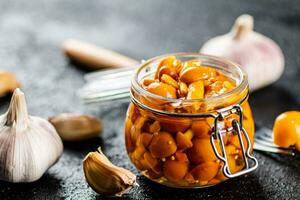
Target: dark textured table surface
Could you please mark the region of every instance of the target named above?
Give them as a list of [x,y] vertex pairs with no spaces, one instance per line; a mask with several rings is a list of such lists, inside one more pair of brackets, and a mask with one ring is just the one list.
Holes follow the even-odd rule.
[[[88,41],[120,52],[138,59],[144,59],[161,54],[182,51],[197,51],[206,40],[213,36],[227,32],[238,15],[248,13],[255,17],[255,29],[273,38],[283,49],[286,59],[286,67],[283,77],[275,84],[252,94],[250,100],[254,112],[256,123],[271,127],[274,119],[282,111],[300,108],[300,2],[295,0],[220,1],[216,0],[204,1],[176,1],[172,0],[130,1],[117,0],[107,1],[52,0],[47,1],[33,0],[15,0],[13,1],[0,1],[0,69],[10,70],[16,74],[23,85],[23,89],[27,97],[29,110],[32,115],[47,117],[63,112],[79,112],[95,114],[103,119],[104,129],[102,136],[96,139],[78,143],[66,143],[62,157],[40,180],[29,184],[11,184],[0,181],[0,199],[102,199],[101,195],[96,195],[87,185],[83,177],[81,162],[87,152],[95,150],[98,146],[102,146],[104,151],[113,162],[129,169],[138,174],[126,155],[123,137],[123,124],[127,103],[97,107],[89,107],[82,105],[75,93],[76,89],[83,85],[83,71],[71,65],[61,52],[61,45],[64,39],[71,37]],[[135,188],[123,197],[131,199],[300,199],[300,158],[286,157],[255,152],[260,164],[257,170],[249,175],[231,180],[212,188],[193,190],[170,189],[153,183],[138,175],[139,187]],[[2,113],[7,109],[9,97],[0,100],[0,109]]]

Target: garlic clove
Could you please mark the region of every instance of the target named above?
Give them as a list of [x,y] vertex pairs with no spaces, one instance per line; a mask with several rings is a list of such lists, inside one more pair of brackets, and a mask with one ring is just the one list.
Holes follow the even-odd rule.
[[52,117],[49,118],[50,123],[54,126],[62,139],[66,141],[78,141],[92,138],[96,137],[101,133],[102,129],[102,125],[101,121],[97,118],[89,115],[84,115],[69,113],[65,113]]
[[27,112],[27,108],[24,94],[20,89],[16,89],[13,94],[9,108],[7,112],[0,116],[0,180],[11,182],[32,182],[38,180],[45,172],[49,168],[58,160],[62,153],[63,149],[63,144],[55,129],[47,120],[37,117],[29,116]]
[[100,148],[95,152],[91,152],[87,155],[83,161],[83,168],[86,180],[91,188],[98,193],[107,196],[122,196],[126,192],[132,188],[132,187],[137,185],[136,180],[136,176],[131,172],[126,169],[113,165],[108,159],[102,152]]
[[20,87],[20,83],[17,80],[15,75],[9,72],[4,71],[0,71],[0,97],[7,95],[8,93],[12,93],[16,88]]
[[284,57],[281,49],[274,41],[267,37],[254,31],[253,28],[253,17],[245,14],[237,18],[230,32],[226,34],[212,38],[205,43],[200,50],[201,53],[224,57],[229,59],[239,64],[247,73],[251,92],[252,91],[262,88],[278,80],[282,74],[284,69]]

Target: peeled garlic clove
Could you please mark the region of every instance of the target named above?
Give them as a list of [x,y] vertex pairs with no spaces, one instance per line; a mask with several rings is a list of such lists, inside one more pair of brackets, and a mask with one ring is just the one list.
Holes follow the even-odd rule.
[[96,137],[99,135],[102,130],[102,125],[100,120],[95,117],[88,115],[84,115],[68,113],[63,113],[65,114],[60,114],[60,115],[49,118],[50,123],[52,123],[63,140],[68,141],[78,141]]
[[87,155],[83,161],[83,168],[86,180],[91,188],[98,193],[107,196],[121,196],[130,189],[134,186],[137,185],[136,180],[136,176],[132,173],[126,169],[113,165],[102,152],[100,147],[97,152],[91,152]]
[[13,94],[9,108],[7,112],[0,116],[0,180],[11,182],[32,182],[39,179],[49,167],[53,165],[58,160],[62,153],[63,149],[63,145],[61,140],[55,129],[47,120],[37,117],[29,116],[27,112],[27,108],[24,93],[22,93],[20,89],[16,89]]
[[247,73],[251,91],[253,91],[268,85],[279,79],[283,72],[284,68],[284,57],[281,49],[274,41],[267,37],[254,31],[253,28],[253,17],[245,14],[238,17],[230,32],[224,35],[218,36],[207,41],[200,50],[201,53],[224,57],[229,59],[241,65],[241,66]]
[[20,87],[20,83],[17,80],[14,74],[13,74],[9,72],[4,71],[0,71],[0,97],[4,96],[9,93],[12,93],[16,88]]

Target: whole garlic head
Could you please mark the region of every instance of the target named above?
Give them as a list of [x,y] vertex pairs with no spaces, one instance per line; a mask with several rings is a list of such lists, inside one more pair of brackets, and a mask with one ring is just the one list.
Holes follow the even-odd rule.
[[0,116],[0,180],[11,182],[32,182],[40,178],[48,168],[54,164],[62,154],[63,148],[62,142],[55,129],[47,120],[37,117],[29,116],[27,112],[27,108],[24,94],[20,89],[16,89],[13,94],[8,111],[4,114]]
[[284,56],[279,46],[274,41],[267,37],[254,31],[253,28],[253,17],[245,14],[237,18],[230,32],[224,35],[218,36],[207,41],[200,50],[201,53],[224,57],[229,59],[241,65],[242,68],[247,72],[250,89],[252,91],[268,85],[279,79],[283,72],[284,68]]

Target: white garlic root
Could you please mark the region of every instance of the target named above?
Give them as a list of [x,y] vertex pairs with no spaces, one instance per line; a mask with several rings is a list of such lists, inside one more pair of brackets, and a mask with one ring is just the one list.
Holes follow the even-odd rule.
[[46,170],[56,162],[61,155],[63,150],[63,145],[61,140],[55,129],[47,120],[37,117],[29,116],[27,112],[27,108],[24,94],[20,89],[16,89],[13,94],[8,111],[4,114],[0,116],[0,180],[11,182],[32,182],[38,180],[43,175]]
[[284,57],[281,49],[273,40],[263,35],[253,31],[253,17],[245,14],[237,18],[230,32],[224,35],[218,36],[207,41],[200,50],[201,53],[224,57],[229,59],[241,65],[241,66],[247,73],[249,82],[250,90],[253,91],[266,86],[278,80],[282,74],[284,69]]
[[49,118],[50,123],[52,123],[56,129],[61,138],[65,141],[78,141],[93,138],[99,136],[102,130],[102,126],[101,122],[98,118],[88,115],[84,115],[69,113],[65,113],[52,117]]
[[113,165],[108,159],[102,152],[100,147],[97,152],[91,152],[87,155],[83,161],[83,168],[86,180],[91,188],[96,192],[105,196],[122,196],[126,192],[132,188],[133,186],[137,185],[136,180],[136,176],[131,172],[126,169]]
[[5,71],[0,71],[0,97],[4,96],[9,93],[12,93],[16,88],[20,87],[20,83],[17,80],[15,75],[9,72]]

